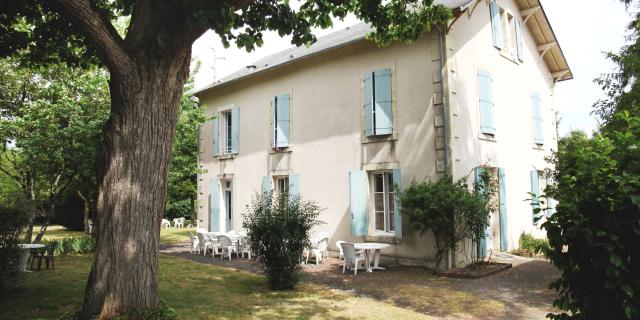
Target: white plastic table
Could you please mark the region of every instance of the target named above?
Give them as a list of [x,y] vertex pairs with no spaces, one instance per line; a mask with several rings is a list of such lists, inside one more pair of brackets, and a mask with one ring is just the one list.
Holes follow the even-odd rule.
[[[379,266],[380,250],[388,247],[391,245],[384,243],[367,242],[365,243],[354,243],[354,248],[357,250],[363,250],[365,253],[365,257],[367,272],[371,272],[374,270],[385,270],[385,268]],[[371,250],[374,250],[374,265],[372,268],[370,263],[371,255]]]
[[31,249],[38,249],[45,248],[46,246],[42,244],[18,244],[17,246],[22,250],[22,254],[20,260],[18,268],[18,270],[23,271],[27,271],[26,267],[30,252]]

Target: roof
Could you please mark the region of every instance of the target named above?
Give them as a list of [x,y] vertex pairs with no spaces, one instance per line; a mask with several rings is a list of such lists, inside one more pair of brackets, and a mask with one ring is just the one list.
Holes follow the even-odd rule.
[[[269,70],[281,67],[318,54],[364,40],[367,33],[374,30],[364,22],[355,25],[318,38],[316,42],[310,46],[293,47],[265,57],[244,68],[240,69],[221,79],[194,92],[196,95],[215,87],[220,87]],[[539,0],[515,0],[523,11],[537,7],[531,17],[532,21],[529,25],[538,46],[555,43],[545,55],[544,59],[552,74],[559,75],[558,81],[567,80],[573,78],[567,62],[557,42],[545,13],[540,4]],[[435,0],[433,4],[442,4],[455,10],[464,11],[472,4],[480,0]]]
[[573,79],[573,75],[565,56],[560,46],[542,5],[539,0],[515,0],[520,9],[522,17],[531,33],[535,41],[538,45],[538,49],[551,73],[555,81],[561,81]]

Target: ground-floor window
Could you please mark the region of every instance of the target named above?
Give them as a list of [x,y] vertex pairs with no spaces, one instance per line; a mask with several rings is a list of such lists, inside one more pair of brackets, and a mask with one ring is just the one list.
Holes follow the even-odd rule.
[[274,176],[274,181],[276,196],[279,196],[284,194],[288,194],[289,190],[289,177],[287,176]]
[[375,229],[376,231],[389,232],[394,232],[394,208],[395,194],[393,176],[393,172],[375,172],[372,174],[373,182],[372,189],[373,187],[373,218]]

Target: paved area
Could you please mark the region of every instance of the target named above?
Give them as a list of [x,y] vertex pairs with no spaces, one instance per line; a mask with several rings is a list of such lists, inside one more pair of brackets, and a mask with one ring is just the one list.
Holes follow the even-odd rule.
[[[402,307],[418,311],[428,315],[444,319],[544,319],[547,313],[556,311],[551,305],[556,296],[554,292],[548,289],[548,284],[558,277],[558,271],[547,260],[524,258],[507,254],[499,254],[493,258],[497,261],[512,263],[514,267],[498,274],[480,279],[456,279],[434,276],[426,268],[396,266],[372,273],[360,272],[355,277],[351,271],[344,275],[337,259],[331,258],[317,266],[313,263],[303,266],[304,280],[333,288],[351,292],[356,295],[367,296]],[[255,273],[261,273],[260,267],[255,260],[242,259],[222,260],[217,256],[213,260],[210,255],[205,256],[188,253],[188,244],[174,244],[160,249],[162,253],[176,256],[204,263],[244,270]]]

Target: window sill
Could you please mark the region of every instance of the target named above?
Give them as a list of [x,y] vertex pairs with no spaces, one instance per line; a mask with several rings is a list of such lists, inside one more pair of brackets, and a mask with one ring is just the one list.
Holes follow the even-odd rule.
[[479,135],[479,139],[481,140],[493,142],[497,142],[496,136],[488,134],[480,133]]
[[269,153],[272,154],[279,154],[290,153],[294,150],[292,150],[292,146],[287,146],[289,147],[279,148],[275,148],[271,147],[269,150]]
[[394,234],[388,233],[390,234],[386,234],[382,235],[383,234],[369,235],[365,236],[365,242],[374,242],[385,243],[394,245],[401,244],[402,242],[396,238]]
[[538,150],[544,150],[544,144],[535,144],[534,142],[533,147],[533,149]]
[[504,58],[512,62],[517,65],[521,64],[522,63],[518,60],[517,56],[515,56],[509,52],[508,52],[505,50],[500,50],[500,55]]
[[236,154],[224,154],[220,155],[214,156],[217,160],[226,160],[235,158]]
[[361,138],[361,143],[363,144],[376,143],[390,141],[396,141],[397,137],[393,134],[387,134],[389,135],[371,136],[366,136]]

